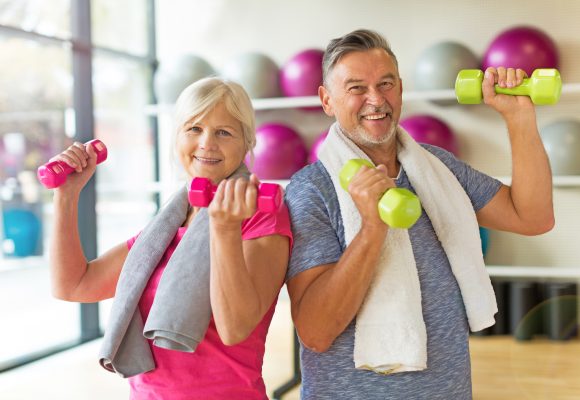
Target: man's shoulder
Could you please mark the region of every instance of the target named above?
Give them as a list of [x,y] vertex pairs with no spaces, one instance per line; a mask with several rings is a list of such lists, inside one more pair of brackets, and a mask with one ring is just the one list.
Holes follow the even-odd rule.
[[332,186],[332,182],[328,173],[320,161],[318,161],[303,168],[292,176],[286,190],[288,195],[293,195],[293,193],[302,193],[306,190],[313,190],[318,191],[327,186]]

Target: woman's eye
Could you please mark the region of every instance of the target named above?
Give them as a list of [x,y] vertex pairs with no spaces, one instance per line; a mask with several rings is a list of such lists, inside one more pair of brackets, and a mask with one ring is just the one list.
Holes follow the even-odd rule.
[[202,128],[198,126],[194,125],[187,129],[188,132],[197,133],[198,133],[202,132]]
[[233,135],[229,132],[225,130],[218,130],[217,133],[219,136],[231,136]]

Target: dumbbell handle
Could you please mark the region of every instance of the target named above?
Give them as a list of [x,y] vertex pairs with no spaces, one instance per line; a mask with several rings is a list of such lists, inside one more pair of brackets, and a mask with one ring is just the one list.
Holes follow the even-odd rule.
[[[65,182],[69,174],[76,170],[63,161],[53,161],[38,167],[37,174],[39,180],[46,188],[51,189],[58,187]],[[106,160],[107,156],[107,149],[103,142],[97,139],[94,139],[84,144],[87,145],[91,145],[97,154],[97,164],[98,164]]]
[[[210,180],[206,178],[196,177],[191,181],[188,197],[190,205],[197,207],[208,207],[213,199],[217,189],[217,186],[212,184]],[[262,183],[258,186],[257,209],[262,212],[273,213],[279,210],[282,203],[282,192],[281,188],[278,184],[266,183]]]

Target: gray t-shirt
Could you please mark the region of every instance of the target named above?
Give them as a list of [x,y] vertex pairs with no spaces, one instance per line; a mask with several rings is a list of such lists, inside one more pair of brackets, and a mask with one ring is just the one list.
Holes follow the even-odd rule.
[[[471,381],[467,318],[458,285],[453,275],[449,262],[432,226],[428,215],[424,212],[418,221],[409,231],[422,291],[422,309],[428,337],[428,352],[427,369],[423,371],[381,375],[370,371],[354,369],[353,357],[355,318],[343,333],[337,337],[329,350],[323,353],[315,353],[301,345],[302,386],[301,399],[331,400],[342,399],[405,399],[454,400],[471,399]],[[286,190],[286,201],[290,212],[294,242],[288,273],[286,277],[287,281],[301,272],[323,264],[337,263],[346,247],[338,200],[328,172],[319,161],[295,173]],[[439,158],[454,174],[469,197],[475,211],[481,209],[499,190],[501,183],[458,160],[449,152],[434,146],[422,146]],[[396,185],[414,191],[403,169],[396,181]],[[452,224],[462,221],[448,221]]]

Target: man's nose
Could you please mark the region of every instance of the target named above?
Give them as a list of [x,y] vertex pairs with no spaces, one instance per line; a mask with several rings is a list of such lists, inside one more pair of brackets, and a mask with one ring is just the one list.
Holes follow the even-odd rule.
[[367,93],[367,103],[371,104],[371,105],[379,107],[383,105],[386,101],[386,100],[383,94],[379,89],[370,87]]

